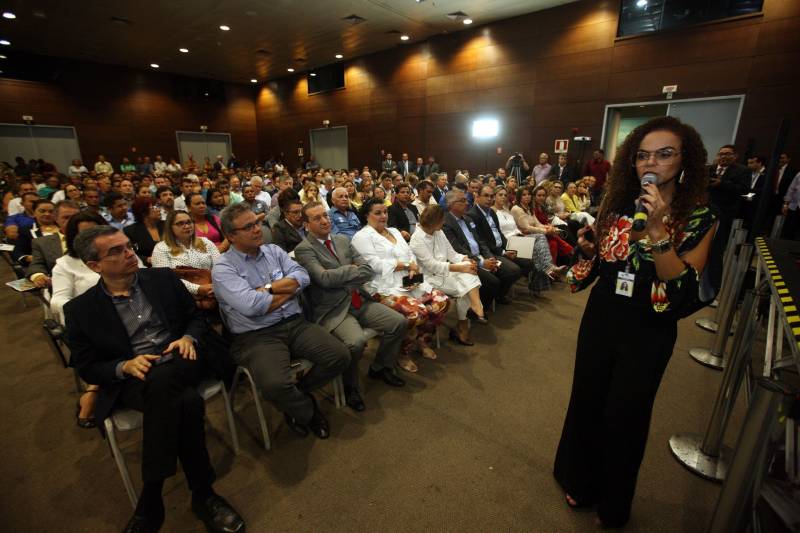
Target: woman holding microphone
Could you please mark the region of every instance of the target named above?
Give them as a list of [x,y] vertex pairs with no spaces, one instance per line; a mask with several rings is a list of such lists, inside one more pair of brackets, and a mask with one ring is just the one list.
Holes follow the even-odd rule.
[[[571,508],[597,506],[598,523],[606,527],[620,527],[628,522],[638,473],[646,445],[653,404],[662,377],[676,342],[677,321],[696,309],[700,276],[707,262],[716,224],[716,215],[705,205],[707,182],[705,169],[706,153],[698,131],[672,117],[660,117],[635,128],[619,149],[595,226],[579,229],[578,259],[566,275],[573,291],[584,289],[597,279],[588,300],[579,330],[571,398],[555,460],[554,475],[564,490],[567,503]],[[648,212],[644,231],[631,231],[637,199]],[[641,177],[648,173],[656,174],[656,183],[641,186]]]

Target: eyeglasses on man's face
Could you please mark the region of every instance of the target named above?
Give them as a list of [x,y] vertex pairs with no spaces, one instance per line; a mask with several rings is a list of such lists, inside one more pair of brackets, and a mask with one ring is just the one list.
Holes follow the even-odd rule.
[[106,255],[98,259],[99,261],[108,258],[113,260],[125,256],[127,250],[135,254],[138,250],[138,245],[129,241],[124,245],[120,245],[109,248]]
[[258,226],[258,221],[254,221],[249,223],[248,223],[243,226],[234,229],[235,232],[242,231],[251,231]]

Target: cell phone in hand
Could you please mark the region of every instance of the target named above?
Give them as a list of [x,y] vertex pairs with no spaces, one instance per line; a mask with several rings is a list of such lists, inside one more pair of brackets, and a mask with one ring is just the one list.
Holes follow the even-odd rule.
[[404,276],[402,279],[403,287],[410,287],[422,283],[424,278],[422,274],[417,274],[413,276]]
[[593,229],[589,228],[583,235],[584,240],[588,242],[594,242],[595,238],[595,237]]
[[156,366],[166,363],[173,360],[175,356],[175,354],[177,350],[174,350],[166,354],[161,355],[158,359],[157,359],[152,363]]

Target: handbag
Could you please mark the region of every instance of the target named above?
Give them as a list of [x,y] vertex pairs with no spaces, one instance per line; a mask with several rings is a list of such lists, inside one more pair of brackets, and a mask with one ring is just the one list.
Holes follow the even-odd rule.
[[[211,270],[184,266],[179,266],[174,269],[175,274],[181,279],[199,285],[207,285],[212,283]],[[205,310],[212,310],[217,308],[218,304],[215,295],[210,295],[202,296],[194,295],[198,308]]]

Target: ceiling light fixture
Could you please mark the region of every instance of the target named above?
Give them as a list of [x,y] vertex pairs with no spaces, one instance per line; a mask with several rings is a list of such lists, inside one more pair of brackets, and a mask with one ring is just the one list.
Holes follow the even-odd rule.
[[473,23],[473,20],[470,18],[466,18],[462,21],[464,25],[469,25]]
[[179,48],[179,52],[184,53],[189,53],[189,49],[187,48]]
[[312,77],[316,77],[317,74],[313,72],[311,72],[310,75]]
[[401,35],[400,39],[403,41],[407,41],[411,38],[407,35]]
[[337,59],[342,59],[343,57],[343,55],[341,54],[336,54],[335,57]]
[[0,60],[5,59],[7,59],[7,56],[0,54]]
[[647,0],[638,0],[636,3],[637,7],[641,8],[645,8],[646,7],[648,3]]
[[0,45],[6,46],[10,46],[11,44],[11,42],[7,40],[3,39],[1,40],[0,41]]
[[226,25],[220,25],[219,28],[220,30],[225,31],[229,31],[230,29],[230,27]]
[[295,71],[295,69],[293,68],[287,68],[287,71],[290,72],[290,73]]
[[259,81],[256,79],[250,79],[250,82],[255,84],[256,83]]
[[16,15],[14,13],[10,12],[5,12],[1,15],[6,19],[16,19]]
[[157,69],[161,66],[159,64],[155,63],[151,63],[150,66],[151,67],[155,69]]

